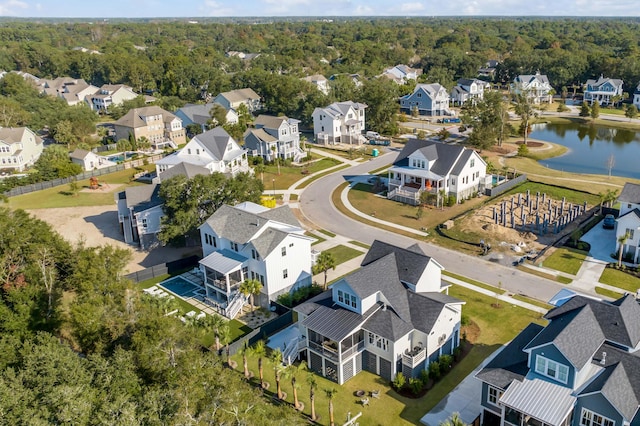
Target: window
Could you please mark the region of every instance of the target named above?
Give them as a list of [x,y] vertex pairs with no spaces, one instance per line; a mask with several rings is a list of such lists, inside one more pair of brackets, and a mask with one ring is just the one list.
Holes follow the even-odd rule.
[[281,249],[281,253],[283,257],[286,256],[287,252],[286,251],[286,247],[282,247]]
[[350,295],[351,302],[351,306],[355,308],[357,304],[357,300],[355,296],[354,295]]
[[147,228],[147,219],[145,218],[142,219],[142,224],[143,228]]
[[234,251],[238,252],[238,244],[234,242],[231,242],[230,245],[231,245],[231,249]]
[[615,426],[615,422],[608,418],[602,416],[583,407],[581,417],[581,426]]
[[497,406],[500,399],[503,393],[502,391],[497,388],[491,386],[490,385],[488,389],[488,393],[487,402],[488,402],[493,405]]
[[191,155],[189,154],[191,154],[191,150],[189,147],[187,150],[187,154]]
[[567,366],[548,359],[541,356],[537,354],[536,361],[535,372],[557,380],[561,382],[566,384],[568,380],[568,374],[569,370]]
[[283,272],[283,279],[286,279],[288,276],[288,269],[284,269]]
[[228,143],[227,150],[227,151],[231,151],[233,147],[231,143],[229,145]]
[[473,168],[475,164],[475,160],[473,157],[470,161],[470,167],[472,167]]
[[632,240],[634,237],[634,229],[628,228],[627,228],[625,232],[629,240]]
[[252,258],[256,260],[260,260],[260,257],[258,253],[255,249],[253,249],[251,250],[252,254]]
[[344,303],[344,293],[340,290],[338,290],[338,300],[340,303]]

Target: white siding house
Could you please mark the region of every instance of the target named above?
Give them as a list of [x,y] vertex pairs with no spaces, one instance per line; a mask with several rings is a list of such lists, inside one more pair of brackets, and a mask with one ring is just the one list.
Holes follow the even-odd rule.
[[366,138],[362,134],[365,129],[365,111],[367,105],[360,103],[349,101],[343,102],[336,102],[324,108],[316,108],[312,114],[314,123],[314,135],[316,142],[326,145],[343,143],[354,145],[359,145],[366,142]]
[[34,164],[43,152],[43,143],[42,139],[29,129],[25,127],[9,128],[0,128],[0,169],[12,169],[18,171],[23,171],[30,166]]

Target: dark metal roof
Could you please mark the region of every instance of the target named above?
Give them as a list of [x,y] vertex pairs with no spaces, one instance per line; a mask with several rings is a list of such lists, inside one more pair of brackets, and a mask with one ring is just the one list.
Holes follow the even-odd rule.
[[415,139],[411,139],[405,145],[393,165],[401,167],[409,167],[409,161],[408,157],[415,152],[419,151],[430,161],[435,161],[430,169],[434,173],[438,174],[442,176],[446,176],[451,173],[458,162],[464,151],[472,151],[462,146],[445,144],[440,142]]
[[302,325],[330,339],[338,342],[351,334],[364,322],[365,318],[361,315],[343,308],[332,308],[324,306],[319,306],[316,310],[303,321]]

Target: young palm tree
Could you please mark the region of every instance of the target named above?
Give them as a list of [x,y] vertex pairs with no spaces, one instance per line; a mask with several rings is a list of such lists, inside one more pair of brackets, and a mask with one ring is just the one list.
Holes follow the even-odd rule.
[[252,312],[254,309],[254,296],[259,294],[262,289],[262,285],[259,280],[251,279],[247,279],[240,284],[239,291],[244,295],[249,297],[250,304]]
[[220,330],[220,338],[225,346],[226,360],[227,365],[231,366],[230,357],[230,353],[229,344],[231,343],[232,339],[231,331],[228,325],[226,323]]
[[441,422],[439,426],[469,426],[460,418],[459,413],[455,412],[453,413],[452,413],[450,417],[445,420],[445,421]]
[[620,267],[622,263],[622,259],[624,248],[624,246],[630,237],[628,230],[626,233],[621,236],[617,240],[620,245],[619,248],[618,263],[618,267]]
[[294,408],[301,409],[301,404],[299,403],[297,391],[299,386],[297,383],[297,375],[302,372],[306,371],[306,362],[302,361],[297,366],[293,364],[289,366],[289,373],[291,380],[292,389],[294,402]]
[[329,269],[335,270],[336,264],[335,259],[331,253],[324,250],[319,256],[316,263],[313,267],[313,273],[316,274],[320,273],[324,273],[324,290],[328,289],[327,288],[327,273]]
[[263,357],[265,356],[266,352],[265,344],[263,340],[259,340],[253,347],[251,351],[253,355],[258,357],[258,364],[260,384],[261,388],[265,387],[264,379],[263,366]]
[[215,337],[215,348],[218,353],[221,347],[220,338],[220,332],[227,322],[224,318],[219,315],[215,314],[211,314],[206,316],[202,321],[202,325],[207,329],[213,332]]
[[335,426],[334,418],[334,414],[333,399],[337,391],[335,388],[329,388],[324,390],[327,397],[329,401],[329,410],[330,422],[330,426]]
[[317,383],[313,373],[312,373],[307,376],[307,382],[309,386],[309,393],[311,413],[311,420],[316,422],[317,418],[315,408],[315,391],[317,388]]
[[247,351],[248,353],[249,349],[247,342],[246,340],[244,344],[241,348],[240,352],[243,358],[243,370],[245,379],[248,380],[252,377],[248,369]]
[[273,351],[271,358],[274,365],[274,373],[276,382],[277,390],[277,395],[278,399],[282,399],[281,380],[282,374],[286,371],[282,363],[283,357],[282,353],[279,348]]

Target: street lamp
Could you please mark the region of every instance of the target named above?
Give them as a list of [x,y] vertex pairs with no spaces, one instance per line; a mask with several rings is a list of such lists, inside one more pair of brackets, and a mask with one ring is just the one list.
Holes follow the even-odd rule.
[[275,187],[275,178],[272,179],[273,189],[273,194],[274,202],[276,198]]

